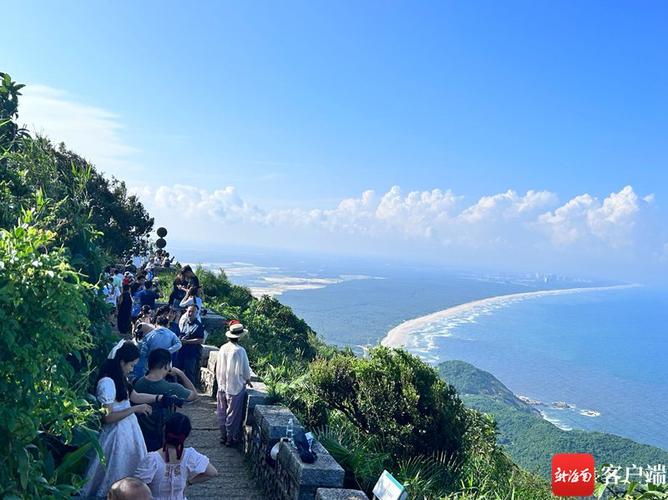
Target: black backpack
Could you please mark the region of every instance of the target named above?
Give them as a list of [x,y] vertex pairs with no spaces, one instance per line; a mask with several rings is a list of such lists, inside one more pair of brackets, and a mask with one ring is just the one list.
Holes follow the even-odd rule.
[[293,439],[301,460],[305,463],[314,463],[317,459],[317,454],[311,450],[307,439],[305,434],[303,430],[299,429],[295,431]]

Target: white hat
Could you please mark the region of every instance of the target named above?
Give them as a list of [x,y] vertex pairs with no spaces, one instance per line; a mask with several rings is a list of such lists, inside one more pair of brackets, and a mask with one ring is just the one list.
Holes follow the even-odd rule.
[[248,333],[248,330],[244,328],[241,323],[237,323],[230,325],[226,333],[226,338],[238,339],[243,335]]

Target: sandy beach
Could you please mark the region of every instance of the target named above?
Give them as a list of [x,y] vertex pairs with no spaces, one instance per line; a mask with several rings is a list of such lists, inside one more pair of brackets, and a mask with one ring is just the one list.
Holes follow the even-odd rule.
[[598,287],[586,287],[516,293],[490,297],[458,305],[430,314],[406,321],[389,331],[387,335],[381,340],[381,345],[396,348],[405,346],[407,340],[410,335],[419,331],[435,321],[439,321],[472,311],[477,308],[496,304],[511,300],[524,300],[539,297],[606,290],[623,289],[640,286],[635,284]]

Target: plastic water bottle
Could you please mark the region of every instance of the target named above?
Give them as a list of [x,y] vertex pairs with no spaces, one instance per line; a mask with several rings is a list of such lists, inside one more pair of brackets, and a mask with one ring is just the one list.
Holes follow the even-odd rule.
[[292,418],[290,418],[287,425],[286,432],[286,436],[289,442],[293,447],[294,445],[294,431],[293,422]]

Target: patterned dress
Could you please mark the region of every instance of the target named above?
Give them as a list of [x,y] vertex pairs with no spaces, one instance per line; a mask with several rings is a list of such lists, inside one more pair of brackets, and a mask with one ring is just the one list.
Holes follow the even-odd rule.
[[[92,460],[86,474],[88,480],[81,494],[82,498],[105,498],[112,484],[118,480],[132,475],[138,465],[147,453],[145,443],[135,414],[131,414],[115,423],[104,425],[98,439],[106,459],[106,467],[100,461],[96,454]],[[130,407],[130,400],[116,401],[116,391],[114,382],[111,378],[105,377],[100,379],[97,385],[97,398],[102,405],[112,404],[112,412],[122,411]]]

